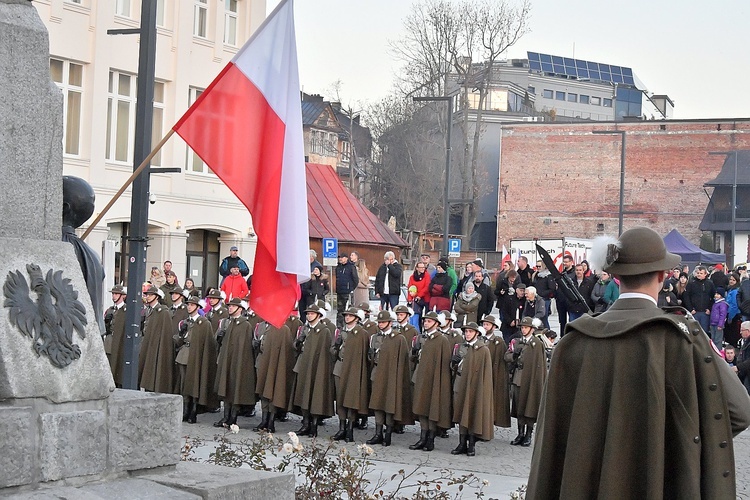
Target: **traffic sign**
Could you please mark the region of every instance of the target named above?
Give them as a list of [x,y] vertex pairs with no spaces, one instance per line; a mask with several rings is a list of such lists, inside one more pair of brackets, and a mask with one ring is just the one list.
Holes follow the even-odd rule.
[[323,258],[323,265],[328,266],[336,266],[338,262],[338,240],[335,238],[322,238]]
[[460,257],[461,247],[461,239],[449,239],[448,248],[449,252],[448,256],[452,258],[456,258]]

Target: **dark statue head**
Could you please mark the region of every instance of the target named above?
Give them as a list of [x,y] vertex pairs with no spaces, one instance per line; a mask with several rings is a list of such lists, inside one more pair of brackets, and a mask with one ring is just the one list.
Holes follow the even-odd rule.
[[63,176],[63,213],[62,217],[64,226],[70,226],[74,228],[78,228],[91,217],[95,209],[95,194],[93,189],[88,182],[81,178],[72,176]]

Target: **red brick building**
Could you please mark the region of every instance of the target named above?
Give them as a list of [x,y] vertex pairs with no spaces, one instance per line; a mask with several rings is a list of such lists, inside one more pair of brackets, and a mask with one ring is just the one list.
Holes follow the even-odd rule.
[[591,238],[603,233],[616,235],[618,231],[621,135],[594,135],[593,130],[624,130],[626,134],[624,209],[624,229],[638,225],[648,225],[664,236],[674,227],[695,244],[699,242],[701,232],[698,228],[709,200],[703,185],[718,176],[725,156],[711,156],[708,152],[750,149],[750,119],[715,119],[630,122],[595,122],[564,124],[541,122],[503,124],[501,132],[498,193],[497,248],[513,239],[574,237]]

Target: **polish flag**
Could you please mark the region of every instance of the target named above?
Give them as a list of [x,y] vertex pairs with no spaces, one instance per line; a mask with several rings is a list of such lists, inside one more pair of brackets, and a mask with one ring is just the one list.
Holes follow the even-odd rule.
[[505,245],[503,245],[502,250],[502,254],[501,267],[505,262],[509,262],[511,261],[511,257]]
[[308,217],[300,91],[293,12],[293,0],[283,0],[173,128],[249,210],[258,240],[253,269],[253,285],[250,298],[250,307],[271,324],[280,328],[294,307],[299,295],[299,284],[310,278]]

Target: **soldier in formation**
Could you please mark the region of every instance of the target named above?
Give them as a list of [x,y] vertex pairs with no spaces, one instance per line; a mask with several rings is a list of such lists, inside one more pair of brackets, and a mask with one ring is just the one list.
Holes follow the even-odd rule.
[[121,285],[115,285],[111,290],[113,305],[108,308],[104,315],[105,333],[104,346],[110,365],[113,377],[116,387],[123,388],[124,349],[126,306],[127,288]]

